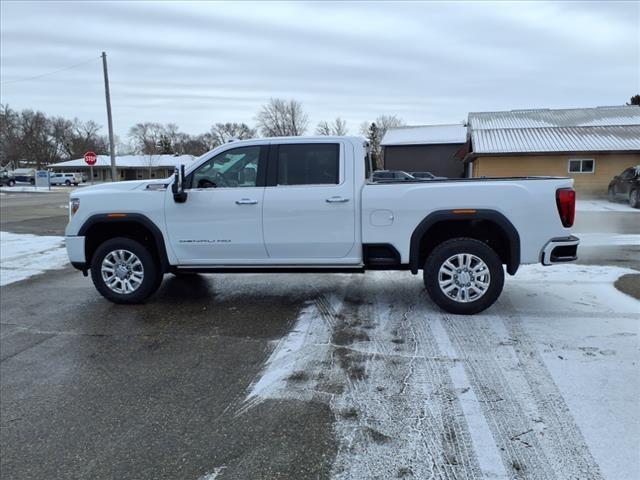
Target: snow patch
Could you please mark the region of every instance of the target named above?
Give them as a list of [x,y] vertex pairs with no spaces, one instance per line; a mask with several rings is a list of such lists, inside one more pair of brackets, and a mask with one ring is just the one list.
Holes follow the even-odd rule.
[[640,209],[634,209],[627,203],[610,202],[606,200],[599,200],[596,199],[592,200],[576,200],[576,211],[581,212],[581,211],[588,212],[617,212],[640,213]]
[[14,186],[12,187],[4,186],[0,188],[0,192],[4,192],[8,193],[17,192],[42,193],[54,193],[62,191],[68,191],[68,188],[58,187],[53,187],[49,190],[48,188],[44,187],[24,186]]
[[216,480],[226,467],[227,466],[219,466],[221,467],[216,467],[213,471],[198,478],[200,479],[197,480]]
[[599,246],[622,245],[640,245],[640,234],[627,234],[605,233],[576,233],[576,235],[580,240],[580,246]]
[[0,286],[11,284],[42,273],[47,270],[64,268],[69,262],[66,250],[64,246],[64,237],[56,236],[39,236],[28,234],[18,234],[6,232],[0,232]]

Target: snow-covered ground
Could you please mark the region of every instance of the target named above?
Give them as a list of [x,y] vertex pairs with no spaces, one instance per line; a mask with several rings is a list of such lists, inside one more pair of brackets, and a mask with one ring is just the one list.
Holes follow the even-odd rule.
[[582,233],[576,232],[576,234],[580,239],[580,246],[617,246],[636,245],[640,245],[640,234],[628,234],[606,233],[594,233],[590,232],[586,233]]
[[40,236],[28,234],[18,234],[6,232],[0,232],[0,286],[7,285],[33,276],[42,273],[47,270],[63,268],[69,262],[64,245],[64,237],[54,236]]
[[606,200],[597,199],[589,200],[576,200],[576,211],[585,211],[604,212],[611,211],[615,212],[640,213],[640,209],[633,209],[628,203],[618,202],[610,202]]
[[549,267],[523,266],[516,276],[507,278],[503,295],[490,310],[470,318],[442,313],[427,299],[420,281],[402,272],[371,272],[361,277],[334,275],[330,287],[317,282],[318,296],[303,309],[293,330],[278,342],[262,373],[248,389],[246,400],[236,416],[266,399],[306,399],[328,403],[336,416],[335,434],[339,443],[332,479],[370,478],[474,478],[499,479],[526,478],[637,479],[640,471],[640,408],[639,341],[640,302],[616,290],[612,283],[620,276],[634,271],[623,268],[569,265]]
[[11,187],[7,186],[0,187],[0,192],[7,193],[23,192],[36,193],[48,193],[64,191],[68,191],[69,187],[52,186],[50,190],[46,187],[24,186],[15,186]]

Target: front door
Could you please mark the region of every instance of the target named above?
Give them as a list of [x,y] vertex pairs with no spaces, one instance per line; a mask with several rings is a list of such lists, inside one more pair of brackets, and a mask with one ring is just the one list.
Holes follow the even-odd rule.
[[181,265],[217,265],[251,263],[267,257],[262,230],[262,213],[267,146],[244,146],[230,149],[218,154],[200,165],[185,178],[187,200],[183,203],[175,203],[170,191],[166,196],[165,213],[169,241]]
[[355,251],[355,223],[356,219],[353,168],[345,169],[345,144],[333,142],[295,143],[272,144],[269,165],[269,177],[264,197],[263,224],[265,242],[269,257],[282,264],[298,264],[321,263],[321,259],[335,259],[337,263],[349,263],[349,259],[358,255]]

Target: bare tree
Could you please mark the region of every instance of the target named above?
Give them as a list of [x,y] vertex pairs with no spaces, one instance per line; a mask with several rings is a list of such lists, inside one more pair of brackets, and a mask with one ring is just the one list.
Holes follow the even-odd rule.
[[26,161],[35,163],[36,168],[40,169],[50,163],[54,162],[59,158],[57,146],[52,138],[52,132],[51,123],[42,112],[27,110],[23,110],[18,117],[18,129],[20,136],[19,142],[20,142],[19,156],[16,160]]
[[316,135],[337,136],[342,136],[347,135],[348,131],[346,126],[346,122],[339,117],[337,117],[334,122],[330,123],[326,121],[320,121],[316,129]]
[[107,137],[99,135],[101,126],[92,120],[84,122],[76,118],[72,121],[59,117],[51,119],[51,134],[54,141],[60,157],[70,159],[79,158],[88,151],[93,151],[99,153],[107,153],[109,149]]
[[130,128],[129,132],[129,136],[134,146],[137,153],[148,154],[156,154],[158,153],[162,135],[165,135],[165,129],[161,124],[153,122],[145,122],[143,123],[139,123]]
[[[405,121],[395,115],[379,115],[374,121],[377,127],[379,134],[380,138],[383,138],[386,133],[388,129],[393,128],[401,127],[406,125]],[[361,126],[361,133],[363,136],[367,136],[370,128],[370,122],[364,122]]]
[[308,125],[308,116],[304,111],[300,102],[292,100],[275,99],[271,98],[268,104],[262,106],[256,117],[257,121],[257,125],[263,136],[267,137],[282,136],[296,136],[303,135],[307,129]]
[[210,133],[212,142],[215,147],[226,143],[233,139],[241,140],[253,138],[257,136],[257,131],[244,123],[229,122],[225,123],[217,123],[211,127]]
[[369,147],[372,154],[372,158],[377,169],[383,168],[384,162],[384,153],[380,144],[386,133],[391,128],[396,128],[406,125],[405,121],[394,115],[379,115],[373,123],[363,122],[361,125],[361,134],[369,139]]
[[19,143],[20,135],[18,126],[19,122],[19,114],[7,105],[0,105],[0,166],[4,166],[12,162],[14,163],[20,159]]

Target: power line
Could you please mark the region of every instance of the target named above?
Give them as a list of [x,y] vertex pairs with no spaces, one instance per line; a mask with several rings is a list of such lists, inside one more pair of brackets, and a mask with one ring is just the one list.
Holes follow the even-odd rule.
[[4,85],[26,81],[34,80],[58,73],[64,71],[72,69],[86,64],[92,62],[102,57],[94,57],[94,58],[75,64],[66,67],[50,72],[30,77],[3,82],[0,85]]

